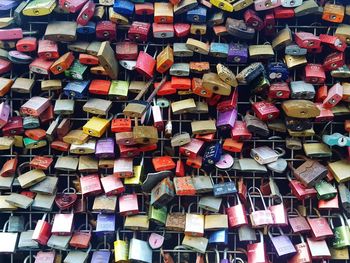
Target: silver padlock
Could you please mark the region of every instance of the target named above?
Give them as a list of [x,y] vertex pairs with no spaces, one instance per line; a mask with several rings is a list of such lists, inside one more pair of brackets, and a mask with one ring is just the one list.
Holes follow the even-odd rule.
[[275,147],[275,149],[270,148],[269,146],[260,146],[262,147],[253,148],[250,152],[251,157],[254,158],[255,161],[262,165],[277,161],[278,158],[283,156],[285,154],[285,150],[279,147]]

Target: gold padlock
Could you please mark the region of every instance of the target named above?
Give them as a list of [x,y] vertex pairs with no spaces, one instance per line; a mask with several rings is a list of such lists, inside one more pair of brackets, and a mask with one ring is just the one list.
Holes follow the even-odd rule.
[[273,40],[272,43],[272,48],[276,50],[279,50],[283,48],[292,42],[293,38],[292,37],[292,33],[289,27],[286,27],[278,32],[276,36]]
[[308,129],[303,131],[293,131],[289,129],[287,129],[288,132],[290,136],[295,137],[310,137],[315,135],[315,132],[313,128]]
[[300,66],[303,66],[307,64],[307,60],[305,56],[301,56],[285,55],[285,56],[284,60],[289,70],[290,69]]
[[110,7],[109,10],[109,20],[115,23],[122,25],[128,25],[129,23],[129,19],[126,17],[122,15],[115,12],[114,13],[113,7]]
[[112,118],[112,115],[109,119],[105,119],[98,117],[93,116],[83,127],[83,132],[88,135],[95,137],[101,137],[105,132],[109,126]]
[[345,39],[346,43],[349,44],[350,44],[350,25],[346,24],[340,24],[336,29],[334,35],[343,39]]
[[235,74],[227,67],[220,63],[218,63],[216,67],[217,71],[217,73],[220,79],[226,83],[231,86],[236,87],[238,86],[238,83]]
[[189,98],[189,99],[182,100],[174,102],[171,103],[171,107],[173,114],[180,114],[188,112],[195,109],[196,107],[196,106],[195,102],[193,98]]
[[87,154],[91,154],[95,153],[96,144],[96,140],[92,139],[91,139],[86,142],[82,144],[71,144],[69,152],[75,154],[81,154],[79,155]]
[[88,140],[89,136],[85,133],[84,134],[83,130],[78,129],[76,130],[72,130],[68,132],[68,134],[63,137],[63,141],[69,144],[82,144],[86,142]]
[[233,9],[232,3],[231,5],[228,1],[222,0],[210,0],[210,3],[220,9],[228,12],[233,12],[234,8]]
[[211,73],[205,73],[202,78],[202,86],[207,89],[208,89],[214,93],[225,96],[229,96],[231,92],[231,86],[226,83],[220,79],[219,75],[215,73],[209,72]]
[[45,80],[41,81],[41,89],[42,91],[57,90],[61,90],[62,88],[62,81],[58,79],[55,79],[51,80]]
[[112,103],[111,101],[97,98],[91,98],[84,104],[83,109],[84,111],[90,113],[100,115],[108,115],[108,113],[111,107],[112,107]]
[[79,156],[79,160],[78,171],[81,172],[93,173],[98,171],[98,160],[92,157],[93,156],[89,156],[81,155],[83,156]]
[[15,141],[14,137],[4,136],[2,137],[0,137],[0,150],[9,150],[14,143]]
[[188,38],[186,42],[186,46],[188,49],[193,51],[204,55],[208,55],[209,53],[210,47],[208,43],[205,43],[198,40],[192,38]]
[[135,125],[133,128],[133,136],[136,143],[143,144],[154,144],[158,142],[158,133],[157,129],[153,126],[138,126],[138,121],[136,117],[135,119]]
[[30,167],[30,163],[29,162],[25,162],[20,165],[19,165],[17,169],[18,177],[18,181],[21,187],[23,188],[27,188],[37,183],[42,181],[46,178],[46,174],[41,170],[37,169],[30,170],[24,173],[22,173],[22,171],[24,168],[28,168]]
[[274,57],[275,54],[274,53],[272,46],[268,43],[261,45],[250,45],[249,48],[249,54],[250,58],[255,59],[266,59]]
[[191,34],[196,35],[205,35],[207,31],[207,25],[205,24],[191,24],[190,31]]
[[192,133],[195,134],[204,134],[215,133],[216,131],[216,124],[215,120],[203,120],[199,121],[192,121],[191,123]]

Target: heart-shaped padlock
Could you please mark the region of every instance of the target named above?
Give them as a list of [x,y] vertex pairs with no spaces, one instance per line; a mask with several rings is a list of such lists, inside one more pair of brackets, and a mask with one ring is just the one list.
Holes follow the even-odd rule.
[[[77,195],[75,189],[73,188],[66,188],[61,194],[57,194],[55,198],[55,202],[57,206],[58,206],[60,210],[64,210],[68,209],[73,206],[73,205],[77,199]],[[69,190],[75,190],[71,193],[69,193]]]
[[282,158],[278,158],[277,160],[271,163],[267,164],[268,169],[272,170],[274,172],[278,173],[282,173],[286,170],[287,166],[287,162],[286,160]]
[[161,235],[157,233],[151,233],[151,235],[149,237],[148,242],[151,248],[153,249],[157,249],[161,248],[164,242],[164,232],[163,235]]
[[231,169],[234,163],[234,158],[229,154],[223,154],[222,156],[221,154],[220,160],[216,163],[215,164],[216,168],[220,170],[227,170]]

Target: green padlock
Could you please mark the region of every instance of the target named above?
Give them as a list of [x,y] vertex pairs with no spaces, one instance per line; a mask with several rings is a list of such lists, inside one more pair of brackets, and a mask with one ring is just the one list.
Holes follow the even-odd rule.
[[129,84],[129,80],[124,81],[122,80],[112,80],[108,95],[113,96],[124,98],[125,98],[128,96]]
[[149,215],[148,213],[149,220],[154,222],[159,225],[165,225],[167,217],[167,207],[163,207],[159,208],[158,209],[151,205],[150,204],[149,211]]
[[47,141],[45,140],[34,140],[30,138],[25,138],[23,139],[24,147],[27,149],[35,149],[43,147],[47,145]]
[[332,199],[336,196],[337,192],[337,190],[334,186],[327,182],[323,180],[322,180],[315,184],[315,189],[317,192],[317,198],[320,200],[328,200]]
[[333,220],[333,218],[330,219],[330,225],[334,233],[334,239],[332,243],[332,247],[337,248],[335,249],[340,249],[345,247],[350,246],[350,233],[349,226],[345,224],[345,222],[343,216],[339,214],[332,214],[340,219],[341,225],[339,226],[334,227]]
[[67,70],[64,71],[65,76],[70,78],[78,80],[82,80],[86,79],[85,77],[88,67],[89,66],[84,65],[79,62],[79,60],[75,60],[71,67]]

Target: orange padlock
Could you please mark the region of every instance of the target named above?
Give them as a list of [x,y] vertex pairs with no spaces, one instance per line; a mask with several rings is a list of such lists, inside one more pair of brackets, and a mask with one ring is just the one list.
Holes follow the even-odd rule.
[[131,132],[132,130],[132,126],[131,119],[129,118],[118,118],[118,116],[124,116],[123,113],[119,113],[115,115],[117,117],[113,119],[112,118],[111,127],[111,131],[116,133],[121,132]]
[[189,78],[184,77],[180,77],[172,76],[171,78],[171,82],[172,88],[176,89],[177,90],[190,90],[191,88],[191,79]]
[[243,142],[238,141],[231,138],[226,138],[223,144],[223,149],[230,152],[241,152],[243,147]]
[[152,159],[152,163],[154,167],[155,171],[159,172],[160,171],[172,170],[173,169],[177,166],[176,165],[172,158],[169,156],[162,156],[158,157],[153,157]]
[[186,161],[186,165],[191,167],[194,168],[198,169],[201,168],[202,164],[202,156],[197,155],[196,157],[192,158],[189,157]]

